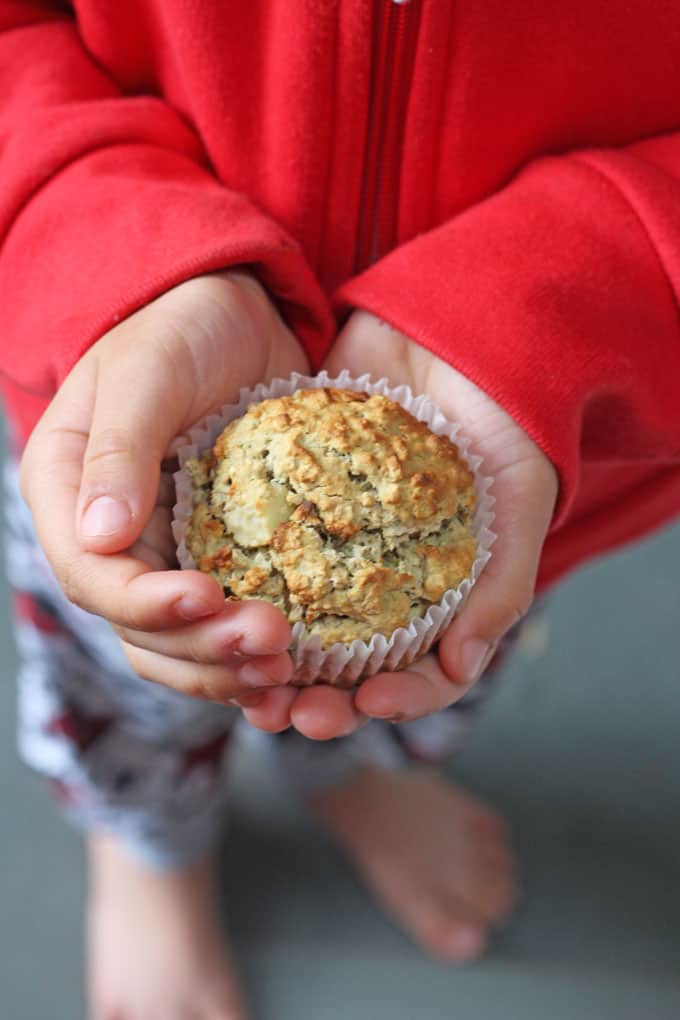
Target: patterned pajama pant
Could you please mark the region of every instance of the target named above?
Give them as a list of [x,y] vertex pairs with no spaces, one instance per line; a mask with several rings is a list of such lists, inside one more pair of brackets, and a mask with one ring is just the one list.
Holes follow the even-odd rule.
[[[237,709],[199,701],[139,678],[132,670],[110,625],[66,600],[37,542],[30,514],[19,493],[16,461],[6,464],[6,551],[9,579],[14,594],[16,641],[19,654],[18,743],[22,759],[44,776],[67,817],[82,830],[101,828],[117,834],[133,852],[158,867],[180,867],[208,850],[218,838],[224,813],[224,779],[230,741],[236,725],[247,726]],[[410,760],[443,762],[461,747],[473,716],[491,687],[502,654],[496,654],[496,666],[463,700],[441,713],[412,723],[395,725],[374,721],[353,736],[322,743],[309,741],[292,730],[275,736],[258,735],[276,757],[276,766],[301,795],[338,782],[357,765],[371,763],[397,768]]]

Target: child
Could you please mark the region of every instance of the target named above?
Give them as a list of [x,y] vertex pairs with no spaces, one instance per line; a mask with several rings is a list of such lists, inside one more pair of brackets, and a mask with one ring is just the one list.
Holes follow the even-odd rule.
[[[377,897],[425,948],[452,961],[476,956],[512,902],[512,859],[500,820],[465,794],[426,772],[402,773],[392,748],[420,755],[453,747],[462,715],[455,705],[480,677],[498,646],[541,589],[583,560],[668,521],[680,508],[677,291],[680,272],[680,96],[676,83],[680,12],[632,2],[613,19],[590,5],[526,5],[338,0],[333,3],[77,3],[75,8],[0,0],[2,373],[13,432],[23,453],[22,486],[33,520],[21,506],[10,470],[10,573],[19,597],[21,742],[25,758],[50,777],[69,814],[87,830],[91,864],[90,997],[92,1017],[245,1017],[212,907],[211,867],[225,751],[237,701],[253,725],[283,731],[275,753],[316,814],[344,844]],[[287,625],[270,605],[251,603],[225,608],[217,585],[202,574],[176,571],[167,522],[173,494],[161,469],[177,435],[246,385],[320,364],[391,377],[431,396],[473,436],[496,483],[498,541],[489,568],[436,652],[405,673],[372,677],[354,696],[322,687],[299,692],[291,686]],[[367,718],[390,720],[393,726],[360,728]]]

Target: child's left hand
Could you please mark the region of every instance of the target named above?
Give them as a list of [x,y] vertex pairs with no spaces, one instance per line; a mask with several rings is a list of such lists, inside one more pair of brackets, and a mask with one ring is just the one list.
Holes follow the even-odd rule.
[[426,393],[450,419],[459,422],[484,460],[484,470],[494,478],[496,540],[491,560],[473,590],[463,612],[456,618],[439,643],[438,651],[426,656],[407,671],[379,674],[363,682],[356,692],[344,692],[322,684],[298,692],[289,688],[239,699],[251,723],[264,730],[280,730],[290,721],[297,730],[313,739],[327,739],[349,734],[371,717],[404,722],[437,712],[461,698],[485,670],[501,637],[525,614],[531,604],[542,547],[551,521],[558,492],[557,474],[551,462],[510,415],[463,375],[422,347],[367,312],[354,312],[338,339],[324,366],[332,376],[347,368],[354,377],[369,372],[374,379],[387,375],[392,385],[407,383],[415,393]]

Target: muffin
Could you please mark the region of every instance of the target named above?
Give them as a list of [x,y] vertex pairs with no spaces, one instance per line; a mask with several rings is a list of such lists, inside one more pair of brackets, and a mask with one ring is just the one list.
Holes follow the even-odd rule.
[[300,390],[251,405],[245,414],[229,423],[206,453],[185,462],[192,482],[192,507],[185,534],[186,545],[197,566],[217,579],[229,599],[263,598],[279,606],[292,624],[302,624],[304,638],[318,636],[323,648],[389,634],[417,619],[470,576],[478,547],[471,525],[476,503],[473,476],[449,437],[436,434],[393,400],[381,394],[327,387]]

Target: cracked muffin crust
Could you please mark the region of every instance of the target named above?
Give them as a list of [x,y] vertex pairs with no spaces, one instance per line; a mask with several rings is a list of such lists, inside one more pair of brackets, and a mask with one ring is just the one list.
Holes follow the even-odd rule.
[[392,632],[420,615],[469,576],[477,550],[471,522],[476,502],[472,475],[448,437],[438,436],[388,397],[330,388],[302,390],[255,404],[223,430],[211,450],[186,464],[193,485],[193,509],[186,533],[187,546],[199,568],[217,578],[228,598],[265,598],[281,608],[291,623],[303,622],[307,636],[318,634],[324,647]]

